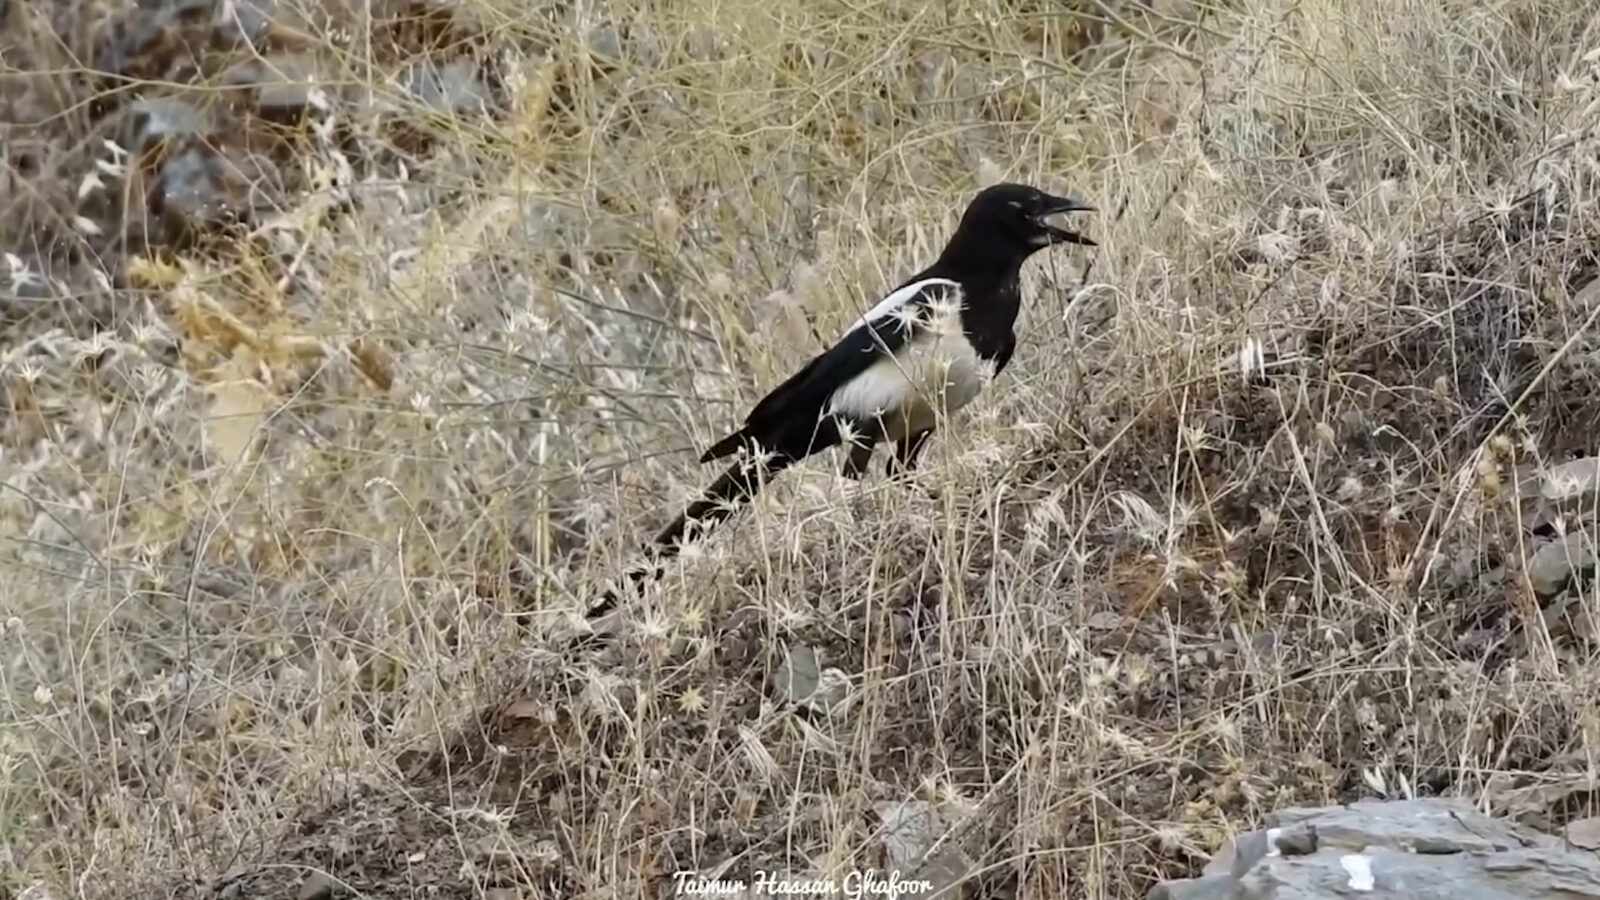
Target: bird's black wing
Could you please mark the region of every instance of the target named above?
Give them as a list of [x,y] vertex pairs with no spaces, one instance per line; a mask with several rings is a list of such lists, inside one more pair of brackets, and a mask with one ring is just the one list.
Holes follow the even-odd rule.
[[768,394],[749,412],[741,429],[717,442],[701,456],[702,463],[730,455],[753,438],[768,449],[778,449],[783,437],[794,433],[797,427],[810,433],[834,392],[867,370],[876,360],[896,352],[910,340],[921,326],[916,317],[906,314],[908,310],[923,309],[937,300],[956,297],[960,286],[945,280],[932,280],[913,278],[889,294],[885,301],[903,293],[888,309],[874,310],[831,347],[816,356]]

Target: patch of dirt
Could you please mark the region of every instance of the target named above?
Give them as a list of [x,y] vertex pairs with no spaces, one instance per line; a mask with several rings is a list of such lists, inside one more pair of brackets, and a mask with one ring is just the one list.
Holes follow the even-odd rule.
[[[240,866],[209,882],[177,884],[160,896],[175,898],[281,898],[293,900],[341,896],[388,896],[483,897],[482,884],[492,884],[497,866],[510,863],[513,855],[501,852],[499,840],[501,830],[480,816],[458,810],[444,785],[434,784],[420,793],[366,790],[300,821],[292,834],[280,843],[267,864]],[[481,865],[481,870],[467,864],[469,859]]]

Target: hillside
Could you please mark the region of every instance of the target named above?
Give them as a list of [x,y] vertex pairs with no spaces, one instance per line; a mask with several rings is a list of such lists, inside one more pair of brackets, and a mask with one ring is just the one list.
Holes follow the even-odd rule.
[[[1600,590],[1594,583],[1600,406],[1600,21],[1578,0],[1411,3],[1388,0],[1036,0],[527,3],[418,0],[54,0],[0,6],[0,579],[4,646],[0,895],[24,897],[671,897],[674,872],[806,874],[893,867],[946,831],[923,877],[973,871],[965,897],[1142,897],[1156,880],[1195,873],[1222,841],[1280,807],[1409,794],[1456,796],[1547,831],[1600,812]],[[975,189],[1004,178],[1072,194],[1100,207],[1080,223],[1099,247],[1051,250],[1028,266],[1018,356],[959,433],[935,439],[916,490],[839,478],[832,457],[794,469],[631,609],[615,646],[568,655],[557,640],[640,542],[714,473],[693,460],[758,398],[938,247]]]

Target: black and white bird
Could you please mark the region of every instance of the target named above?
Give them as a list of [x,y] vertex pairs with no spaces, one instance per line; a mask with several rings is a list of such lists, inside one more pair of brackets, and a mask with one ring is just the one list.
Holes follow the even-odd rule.
[[[626,573],[630,584],[662,575],[662,562],[678,554],[692,526],[703,533],[754,496],[766,479],[813,454],[837,446],[849,447],[842,474],[859,479],[879,442],[894,444],[886,469],[891,477],[909,475],[938,423],[976,398],[987,382],[1006,368],[1017,344],[1014,326],[1021,304],[1020,272],[1024,262],[1039,250],[1058,244],[1096,245],[1093,240],[1051,223],[1058,214],[1094,210],[1089,205],[1014,182],[986,187],[973,198],[937,261],[895,287],[839,339],[760,400],[737,430],[713,444],[699,459],[708,462],[738,454],[739,458],[670,524],[660,531],[646,551],[651,559]],[[620,598],[613,588],[588,612],[591,619],[614,609]]]

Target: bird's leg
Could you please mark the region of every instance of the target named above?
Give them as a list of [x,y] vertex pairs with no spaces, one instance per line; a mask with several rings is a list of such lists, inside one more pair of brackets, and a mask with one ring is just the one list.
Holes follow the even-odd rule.
[[848,449],[848,455],[841,468],[841,475],[858,482],[865,473],[878,442],[884,439],[889,430],[889,423],[883,415],[870,419],[837,420],[840,425],[840,443]]
[[[894,483],[909,486],[921,455],[932,433],[933,428],[926,428],[911,434],[903,436],[896,442],[894,450],[886,465],[886,474]],[[926,492],[933,499],[938,499],[938,492],[929,487]]]
[[848,455],[841,469],[842,475],[853,480],[860,480],[869,464],[875,446],[873,442],[862,440],[849,445]]

